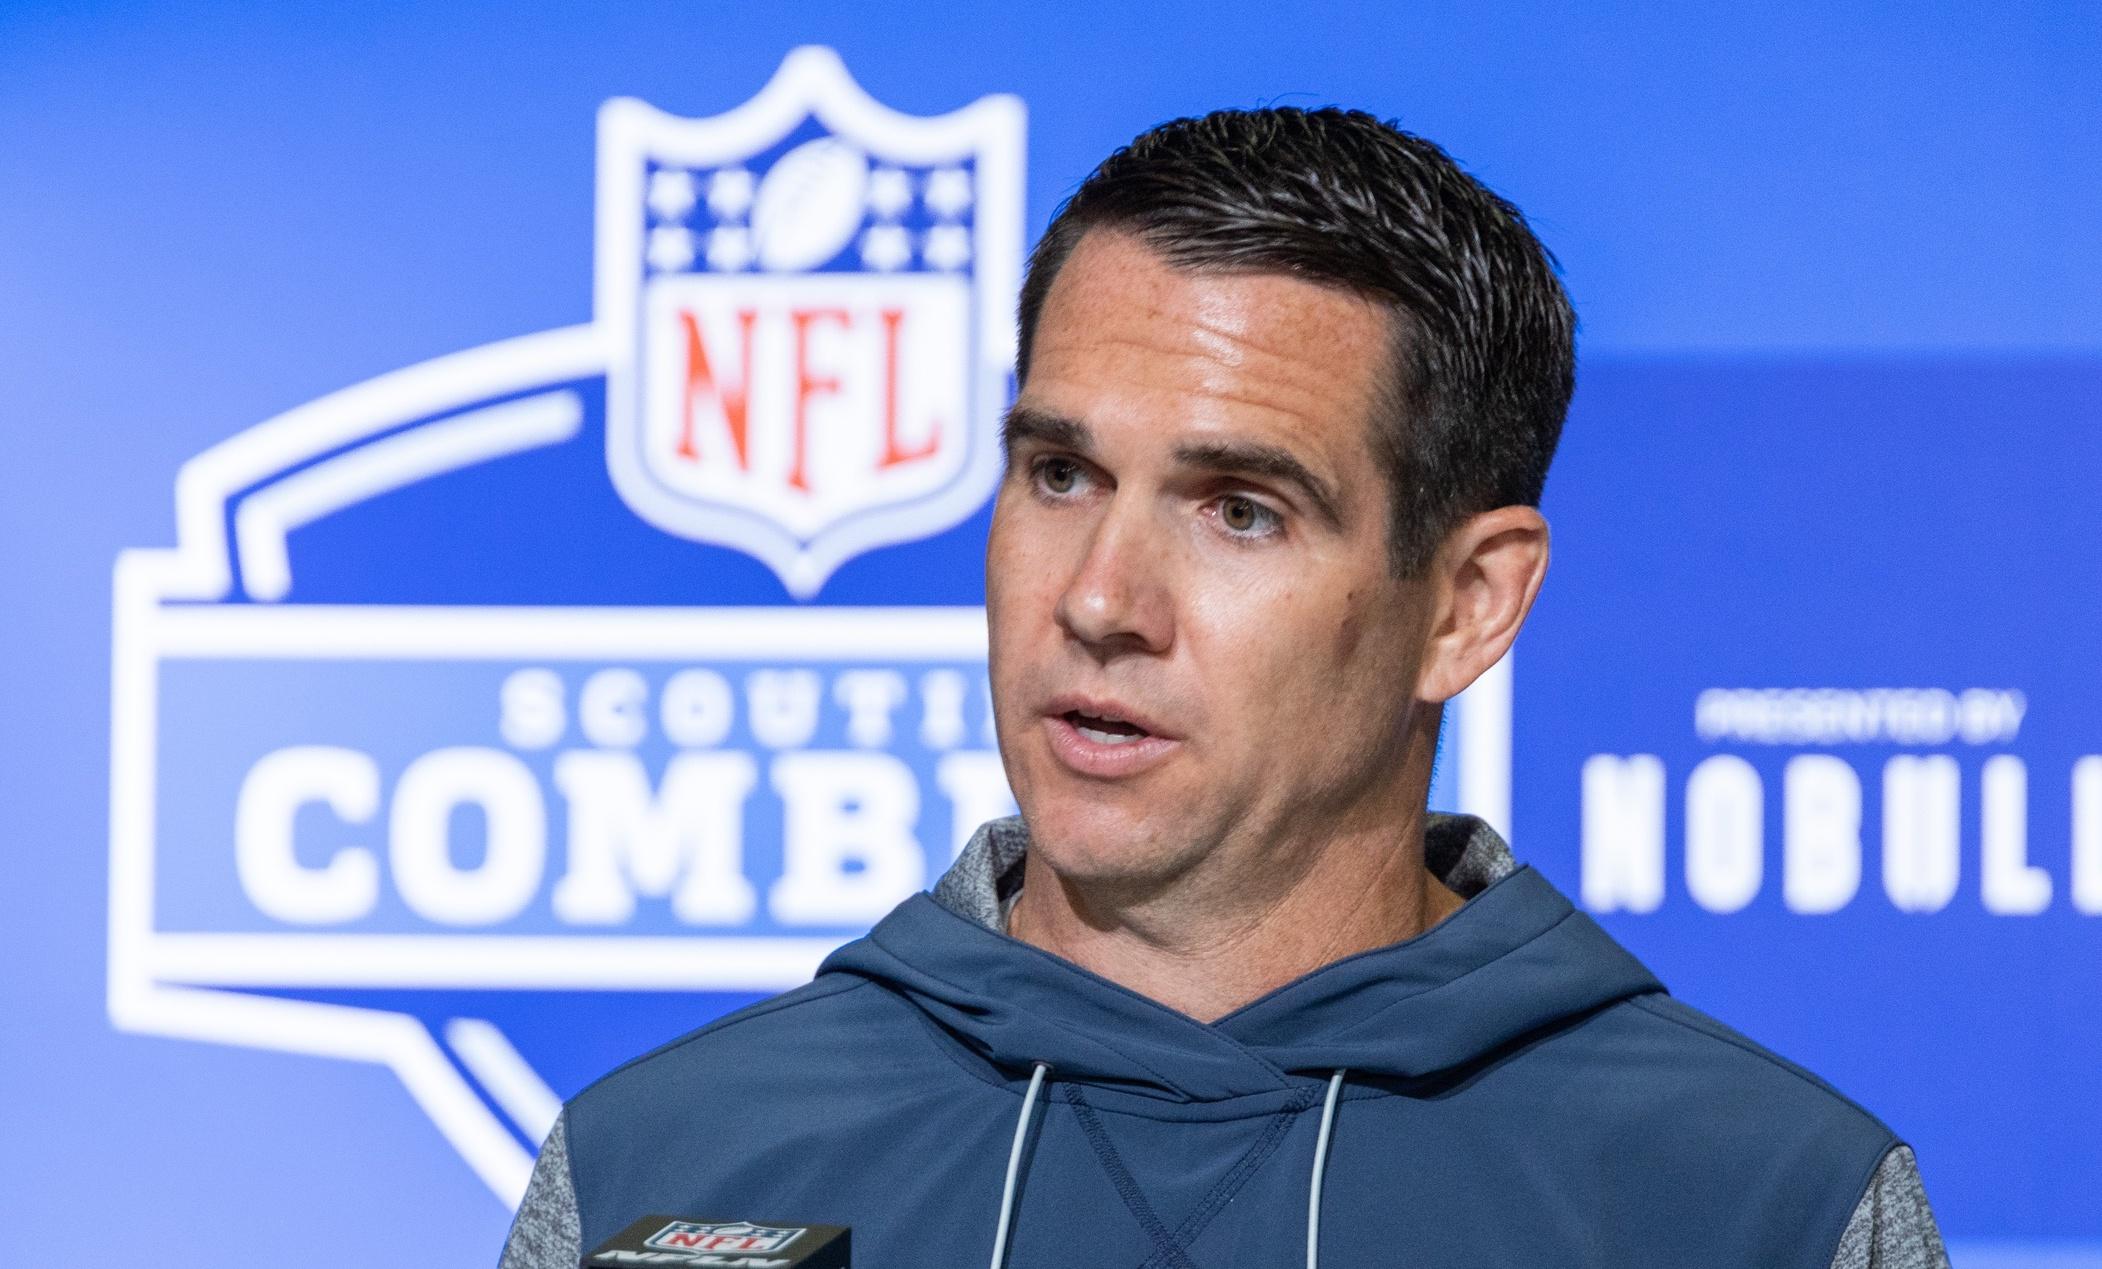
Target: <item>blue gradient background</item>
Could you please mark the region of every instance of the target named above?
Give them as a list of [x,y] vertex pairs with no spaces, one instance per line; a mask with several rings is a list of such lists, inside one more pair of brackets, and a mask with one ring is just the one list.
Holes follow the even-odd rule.
[[[1679,786],[1692,761],[1691,696],[1712,685],[2015,686],[2029,693],[2030,850],[2061,891],[2040,917],[1987,918],[1975,902],[1975,755],[1965,755],[1965,888],[1947,913],[1906,920],[1879,898],[1870,851],[1861,900],[1832,918],[1791,917],[1769,890],[1731,919],[1691,910],[1677,875],[1663,911],[1608,924],[1685,997],[1834,1080],[1912,1140],[1960,1269],[2102,1263],[2102,921],[2066,907],[2066,769],[2102,743],[2091,641],[2102,624],[2102,499],[2102,9],[2087,4],[1342,5],[1306,12],[1235,3],[1034,7],[678,4],[253,7],[0,3],[0,605],[0,802],[9,812],[0,900],[0,1074],[10,1091],[0,1261],[120,1214],[166,1265],[492,1263],[508,1216],[382,1068],[115,1033],[104,1015],[110,562],[121,548],[172,543],[172,478],[181,461],[276,411],[423,358],[589,318],[594,109],[615,94],[698,116],[743,102],[797,43],[831,43],[874,97],[907,113],[939,113],[995,91],[1028,103],[1031,233],[1096,159],[1156,119],[1225,104],[1346,102],[1401,117],[1524,208],[1560,258],[1583,320],[1583,385],[1549,495],[1557,562],[1517,662],[1517,848],[1574,892],[1577,767],[1592,752],[1660,752]],[[909,548],[843,569],[826,602],[918,601]],[[669,1006],[656,1026],[625,1015],[609,1029],[674,1034],[693,1018]]]

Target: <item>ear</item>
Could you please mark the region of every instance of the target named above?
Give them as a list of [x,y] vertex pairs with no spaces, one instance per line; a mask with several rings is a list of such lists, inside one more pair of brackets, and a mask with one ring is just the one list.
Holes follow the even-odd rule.
[[1532,506],[1507,506],[1473,516],[1452,531],[1442,545],[1432,566],[1433,609],[1415,695],[1425,702],[1441,703],[1460,693],[1505,654],[1515,640],[1544,579],[1549,558],[1549,528],[1543,516]]

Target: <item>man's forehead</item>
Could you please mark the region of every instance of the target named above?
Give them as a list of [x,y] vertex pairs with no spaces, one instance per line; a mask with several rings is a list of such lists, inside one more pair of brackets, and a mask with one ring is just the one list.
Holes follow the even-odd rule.
[[1083,237],[1052,285],[1034,333],[1028,374],[1019,404],[1043,419],[1060,419],[1102,430],[1139,425],[1150,439],[1174,447],[1242,445],[1281,447],[1338,476],[1369,454],[1371,420],[1384,405],[1393,358],[1390,315],[1375,301],[1283,274],[1177,267],[1129,235],[1094,231]]
[[1047,294],[1032,344],[1032,360],[1064,342],[1139,339],[1166,351],[1201,352],[1226,365],[1288,371],[1316,348],[1331,368],[1377,366],[1391,354],[1391,314],[1383,303],[1338,286],[1315,282],[1281,270],[1176,265],[1131,233],[1097,229],[1085,234],[1066,259]]

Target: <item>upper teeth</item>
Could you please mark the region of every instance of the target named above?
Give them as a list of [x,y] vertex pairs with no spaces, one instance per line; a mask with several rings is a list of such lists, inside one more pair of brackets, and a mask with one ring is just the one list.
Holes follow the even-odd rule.
[[1132,742],[1141,738],[1138,734],[1116,733],[1098,730],[1080,723],[1078,730],[1087,738],[1095,742],[1115,745]]
[[1076,721],[1075,725],[1082,735],[1096,743],[1118,745],[1135,741],[1142,738],[1142,733],[1104,731],[1090,726],[1084,722]]

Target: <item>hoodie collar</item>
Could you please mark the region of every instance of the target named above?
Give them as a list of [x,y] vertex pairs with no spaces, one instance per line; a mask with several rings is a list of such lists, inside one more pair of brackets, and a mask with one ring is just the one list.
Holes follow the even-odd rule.
[[1028,833],[1018,817],[982,826],[934,891],[907,899],[867,936],[836,951],[822,967],[883,983],[982,1058],[1015,1071],[1046,1061],[1059,1077],[1176,1101],[1213,1101],[1289,1088],[1289,1075],[1342,1069],[1401,1078],[1426,1076],[1466,1062],[1520,1036],[1625,997],[1663,989],[1648,971],[1532,868],[1518,864],[1494,829],[1475,817],[1432,815],[1426,824],[1426,864],[1468,902],[1424,935],[1325,965],[1211,1024],[1201,1023],[1004,933],[1004,910],[1018,890]]
[[[1029,834],[1020,816],[993,820],[982,825],[931,892],[937,903],[990,930],[1005,932],[1006,916],[1020,890]],[[1507,844],[1485,820],[1469,815],[1429,813],[1425,826],[1425,859],[1434,876],[1467,900],[1519,868]]]

